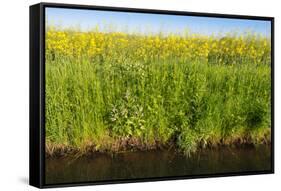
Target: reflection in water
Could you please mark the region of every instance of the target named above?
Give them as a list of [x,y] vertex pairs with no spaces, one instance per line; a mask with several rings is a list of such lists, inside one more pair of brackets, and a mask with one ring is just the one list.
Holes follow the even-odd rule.
[[174,151],[160,150],[154,151],[142,151],[122,153],[111,156],[106,154],[96,153],[91,156],[87,156],[76,159],[70,157],[60,158],[46,158],[46,184],[69,183],[93,181],[126,179],[143,178],[174,176],[199,175],[222,173],[258,171],[271,170],[271,152],[270,147],[264,146],[256,148],[248,148],[232,149],[234,148],[207,149],[199,151],[188,158]]

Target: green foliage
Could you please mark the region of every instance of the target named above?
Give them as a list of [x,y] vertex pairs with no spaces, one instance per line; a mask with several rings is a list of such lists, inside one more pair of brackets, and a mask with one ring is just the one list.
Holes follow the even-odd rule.
[[136,101],[136,99],[132,98],[132,96],[129,91],[127,91],[123,99],[119,100],[117,100],[115,106],[114,104],[112,108],[109,115],[109,121],[108,123],[113,135],[123,136],[124,137],[129,136],[129,137],[134,135],[140,137],[145,129],[145,121],[143,111],[143,107],[139,105]]

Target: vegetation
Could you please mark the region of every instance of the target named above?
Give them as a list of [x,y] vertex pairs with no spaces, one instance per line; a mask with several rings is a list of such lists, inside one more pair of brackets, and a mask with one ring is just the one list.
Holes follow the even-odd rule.
[[89,32],[82,32],[78,30],[62,29],[48,27],[46,37],[46,150],[48,154],[75,151],[82,153],[93,151],[110,152],[116,152],[137,149],[149,149],[174,146],[188,155],[200,147],[224,145],[259,144],[270,142],[271,116],[270,42],[269,38],[252,34],[239,35],[231,34],[224,36],[206,36],[193,34],[179,35],[169,34],[149,35],[101,32],[97,29]]

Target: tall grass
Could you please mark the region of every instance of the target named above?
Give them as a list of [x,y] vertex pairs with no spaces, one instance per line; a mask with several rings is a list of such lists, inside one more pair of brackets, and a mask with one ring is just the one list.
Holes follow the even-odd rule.
[[270,56],[270,46],[269,39],[252,35],[220,37],[190,36],[183,37],[175,36],[151,36],[131,35],[120,33],[103,33],[96,31],[85,33],[76,31],[49,29],[47,34],[46,67],[46,132],[47,152],[50,154],[58,149],[66,153],[69,148],[82,152],[97,151],[105,151],[114,152],[135,149],[149,149],[173,145],[187,154],[194,152],[200,147],[224,145],[257,144],[270,142],[271,101]]

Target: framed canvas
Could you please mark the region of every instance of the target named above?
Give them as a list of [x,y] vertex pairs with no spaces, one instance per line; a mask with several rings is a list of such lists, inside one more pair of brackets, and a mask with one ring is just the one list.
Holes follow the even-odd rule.
[[274,18],[270,17],[200,13],[176,11],[124,8],[44,3],[30,6],[30,184],[40,188],[64,186],[168,180],[192,178],[263,174],[274,173]]

